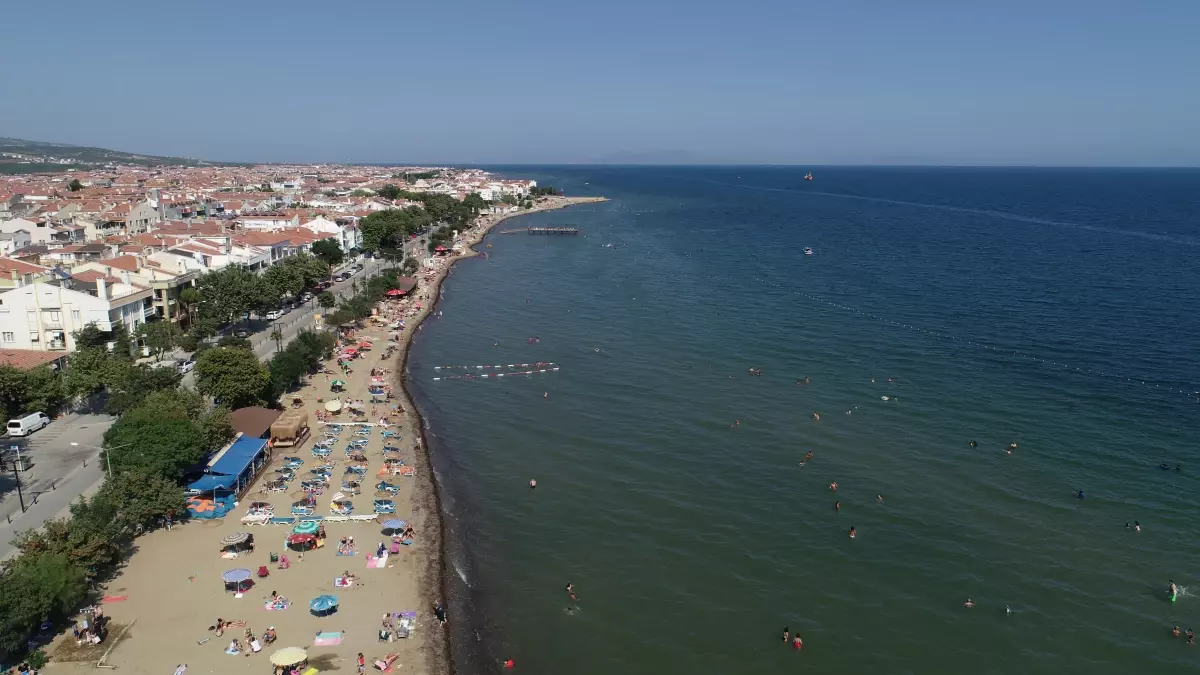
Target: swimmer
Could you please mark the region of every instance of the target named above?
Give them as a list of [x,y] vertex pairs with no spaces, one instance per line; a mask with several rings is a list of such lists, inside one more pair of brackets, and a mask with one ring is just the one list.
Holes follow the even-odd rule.
[[543,398],[546,399],[548,399],[548,392],[544,392]]
[[830,491],[835,492],[837,491],[838,487],[838,483],[835,481],[830,483],[829,487]]
[[974,448],[978,447],[977,446],[977,442],[975,440],[971,440],[970,442],[969,440],[969,447]]
[[1195,635],[1192,629],[1189,628],[1186,633],[1187,644],[1192,645],[1196,645]]
[[813,412],[812,415],[812,419],[815,421],[820,421],[820,416],[818,412]]
[[848,531],[848,535],[850,539],[855,539],[856,537],[856,531],[855,527],[851,526]]
[[1077,498],[1082,500],[1086,496],[1084,491],[1080,490],[1078,491],[1077,492]]
[[600,348],[594,348],[594,352],[597,353],[599,353],[601,351]]
[[534,479],[530,479],[529,484],[528,482],[530,489],[535,489],[537,486],[537,481]]
[[1174,581],[1169,579],[1169,595],[1172,601],[1174,601],[1178,594],[1178,588]]
[[735,420],[734,422],[730,424],[730,428],[735,428],[735,429],[740,427],[740,420]]
[[1010,615],[1013,613],[1009,605],[1005,604],[1005,613],[1006,615]]
[[[790,638],[790,633],[789,629],[786,625],[783,631],[783,641],[786,645]],[[1176,630],[1178,634],[1178,627]]]
[[1181,634],[1181,630],[1177,625],[1172,628],[1171,633],[1173,637],[1180,637],[1182,633]]
[[852,411],[851,409],[847,409],[846,413],[844,414],[848,415],[852,415]]
[[835,502],[835,511],[840,511],[840,500],[836,501]]
[[1177,472],[1181,472],[1182,470],[1181,465],[1177,463],[1174,470]]
[[578,600],[574,592],[572,583],[568,582],[566,585],[565,590],[569,595],[573,602]]
[[1136,521],[1134,523],[1134,529],[1137,533],[1141,531],[1140,522]]
[[802,638],[798,635],[793,637],[792,644],[793,650],[801,650],[803,646]]
[[497,342],[496,341],[493,345],[493,348],[497,348],[499,347],[499,343]]
[[969,597],[965,603],[964,602],[964,607],[968,608],[972,608],[976,605],[975,604],[971,598]]
[[877,504],[882,504],[884,500],[883,496],[879,493],[877,496]]
[[810,449],[806,454],[804,458],[805,461],[811,461],[813,457],[813,453]]
[[809,377],[807,375],[805,378],[804,376],[803,383],[806,385],[811,383],[811,381]]

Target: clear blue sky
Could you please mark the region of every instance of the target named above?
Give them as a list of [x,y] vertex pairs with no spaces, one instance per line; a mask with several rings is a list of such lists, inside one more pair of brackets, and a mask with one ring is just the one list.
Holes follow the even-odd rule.
[[955,0],[716,0],[496,1],[154,1],[85,2],[8,2],[0,51],[0,135],[223,160],[532,163],[592,162],[603,158],[728,163],[870,164],[1200,165],[1200,0],[1057,0],[982,2]]

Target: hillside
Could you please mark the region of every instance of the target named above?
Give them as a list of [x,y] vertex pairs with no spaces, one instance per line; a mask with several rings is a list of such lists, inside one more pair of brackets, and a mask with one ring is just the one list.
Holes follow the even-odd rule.
[[166,166],[227,166],[233,164],[210,162],[188,158],[145,155],[100,148],[0,137],[0,174],[13,174],[62,171],[69,169],[91,169],[108,165]]

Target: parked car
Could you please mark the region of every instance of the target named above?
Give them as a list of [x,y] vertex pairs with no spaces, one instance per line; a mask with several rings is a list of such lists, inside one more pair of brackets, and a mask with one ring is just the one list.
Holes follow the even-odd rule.
[[283,316],[283,310],[275,309],[267,312],[265,316],[266,320],[273,321],[278,319]]
[[26,436],[46,426],[50,423],[50,419],[46,416],[44,412],[36,412],[25,416],[8,421],[6,427],[7,432],[9,436]]
[[246,329],[237,329],[234,333],[234,337],[243,339],[248,338],[250,334]]
[[176,367],[179,373],[184,374],[192,371],[195,366],[195,358],[188,358],[179,360]]

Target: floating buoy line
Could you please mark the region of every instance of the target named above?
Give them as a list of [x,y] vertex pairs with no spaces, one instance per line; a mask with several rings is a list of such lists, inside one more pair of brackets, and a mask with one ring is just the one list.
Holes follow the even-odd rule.
[[[561,368],[556,364],[547,362],[538,364],[515,364],[493,365],[463,366],[436,366],[436,370],[478,370],[491,371],[482,373],[468,372],[462,374],[434,377],[432,381],[467,380],[492,380],[507,377],[527,376],[536,374],[556,372]],[[526,370],[514,370],[517,368],[530,368]],[[497,370],[508,370],[508,372],[497,372]]]

